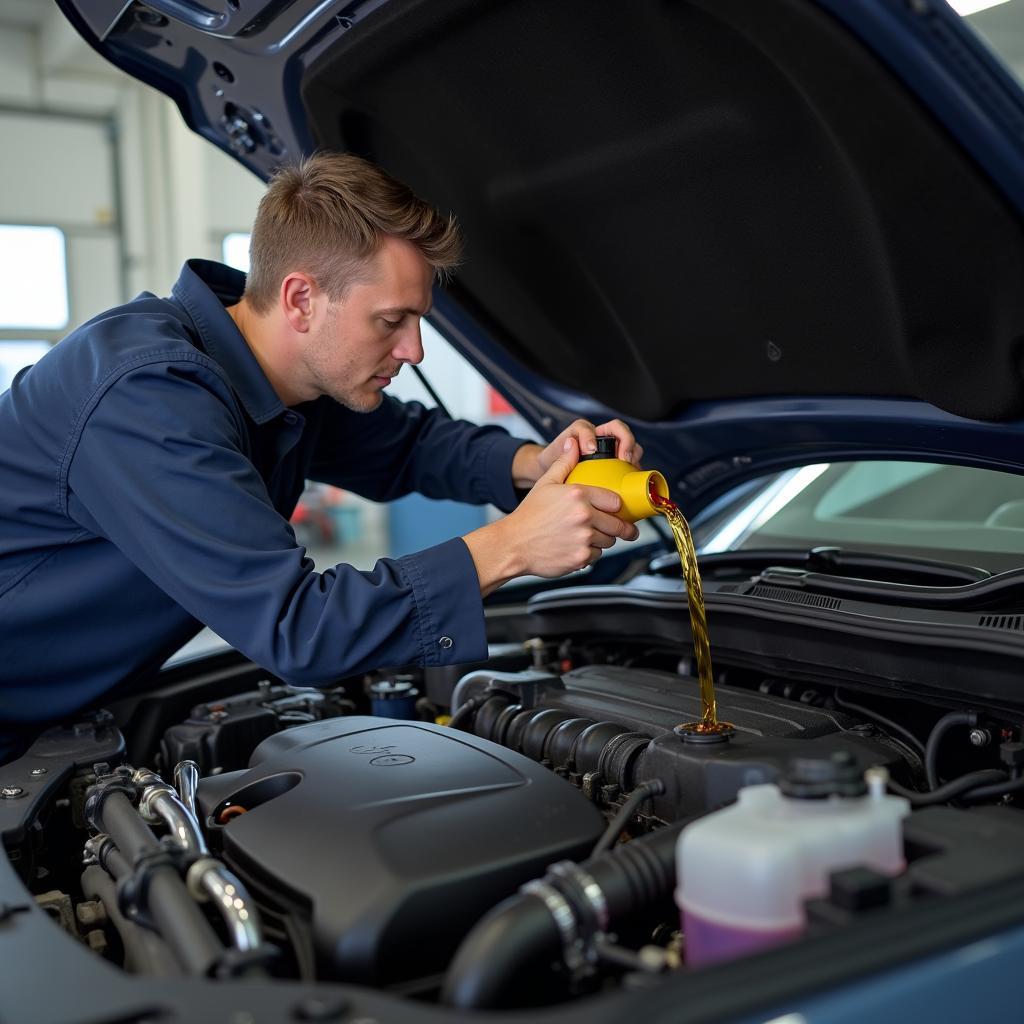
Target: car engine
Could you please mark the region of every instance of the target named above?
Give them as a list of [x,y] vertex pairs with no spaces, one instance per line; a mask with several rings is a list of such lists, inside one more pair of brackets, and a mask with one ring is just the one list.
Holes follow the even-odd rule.
[[[4,767],[0,820],[7,856],[36,902],[65,931],[129,973],[354,983],[407,1002],[478,1010],[565,1005],[594,994],[655,986],[703,969],[694,918],[684,927],[688,839],[766,792],[787,807],[785,823],[741,826],[738,858],[758,849],[769,864],[771,838],[792,843],[802,827],[812,838],[783,857],[787,864],[810,856],[840,824],[814,825],[814,814],[887,807],[898,840],[897,865],[882,871],[870,856],[827,864],[818,890],[799,893],[801,925],[771,945],[798,945],[895,917],[1018,876],[1024,848],[1024,817],[1015,806],[1024,749],[1011,712],[949,706],[882,690],[862,693],[815,678],[781,677],[721,658],[716,689],[719,713],[733,728],[711,742],[677,727],[700,716],[700,698],[684,645],[633,635],[587,635],[525,615],[508,616],[486,662],[454,670],[401,667],[317,691],[285,685],[234,654],[214,670],[182,669],[158,686],[45,732],[22,758]],[[722,856],[724,886],[741,892],[746,868]],[[755,945],[711,956],[713,964],[757,954]],[[778,885],[765,877],[745,900]],[[509,637],[540,622],[541,636]]]

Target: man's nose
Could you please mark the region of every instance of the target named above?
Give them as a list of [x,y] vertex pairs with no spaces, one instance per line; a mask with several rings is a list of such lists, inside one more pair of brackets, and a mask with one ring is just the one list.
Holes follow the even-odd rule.
[[392,353],[397,360],[415,365],[421,363],[424,357],[424,353],[421,336],[420,322],[417,318],[406,330],[402,331],[399,340]]

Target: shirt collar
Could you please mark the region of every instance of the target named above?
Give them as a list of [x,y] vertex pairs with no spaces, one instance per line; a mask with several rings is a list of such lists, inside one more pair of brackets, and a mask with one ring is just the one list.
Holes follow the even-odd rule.
[[243,273],[221,264],[201,259],[193,259],[185,263],[171,292],[194,322],[206,352],[225,369],[234,389],[249,415],[258,424],[264,423],[286,410],[225,306],[237,303],[243,293],[246,279]]

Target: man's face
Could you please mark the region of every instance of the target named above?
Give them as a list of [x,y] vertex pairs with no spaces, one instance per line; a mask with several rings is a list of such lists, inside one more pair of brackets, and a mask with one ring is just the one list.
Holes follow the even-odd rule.
[[353,411],[370,413],[382,402],[382,391],[405,363],[418,364],[423,358],[419,319],[428,312],[431,304],[432,268],[412,243],[389,237],[376,255],[364,281],[352,284],[340,301],[329,303],[321,324],[310,337],[306,349],[306,367],[316,388]]

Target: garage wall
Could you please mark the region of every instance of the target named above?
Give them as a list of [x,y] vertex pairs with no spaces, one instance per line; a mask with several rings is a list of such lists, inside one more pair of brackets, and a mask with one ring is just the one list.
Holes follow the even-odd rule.
[[[110,122],[104,119],[0,110],[0,136],[9,142],[0,149],[0,223],[57,226],[65,233],[69,307],[72,323],[79,322],[106,305],[117,304],[123,292],[121,239],[117,221],[117,199],[114,187],[114,154]],[[39,332],[20,331],[19,336],[39,336]]]
[[222,236],[248,229],[264,187],[256,177],[187,131],[176,108],[164,97],[110,68],[81,42],[52,5],[38,5],[45,14],[29,27],[4,22],[4,4],[0,4],[0,223],[56,225],[66,232],[71,328],[102,309],[144,290],[167,293],[183,261],[190,256],[220,257]]

